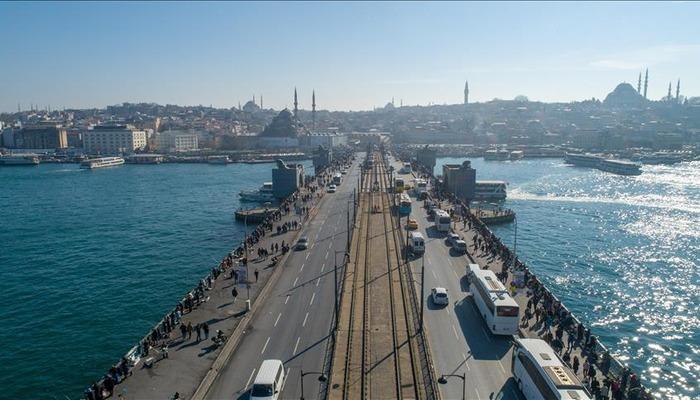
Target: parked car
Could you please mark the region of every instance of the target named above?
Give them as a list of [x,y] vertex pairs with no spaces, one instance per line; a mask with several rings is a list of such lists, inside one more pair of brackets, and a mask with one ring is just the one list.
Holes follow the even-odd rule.
[[461,240],[456,240],[453,245],[453,249],[459,253],[464,254],[467,252],[467,245],[465,241],[460,239]]

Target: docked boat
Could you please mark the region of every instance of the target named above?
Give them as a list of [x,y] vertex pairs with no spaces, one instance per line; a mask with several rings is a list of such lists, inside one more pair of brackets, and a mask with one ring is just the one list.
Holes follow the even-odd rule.
[[160,154],[135,154],[126,158],[126,163],[139,164],[161,164],[164,160],[164,156]]
[[524,158],[524,152],[520,150],[518,150],[510,152],[510,160],[519,160],[523,158]]
[[642,174],[640,165],[636,163],[628,161],[617,160],[611,159],[605,159],[607,160],[602,160],[598,166],[598,169],[607,172],[619,175],[638,175]]
[[585,153],[587,154],[566,153],[564,161],[565,163],[580,167],[598,168],[598,166],[603,159],[602,157],[596,155]]
[[511,153],[507,150],[503,150],[491,149],[493,150],[488,150],[484,152],[484,160],[487,161],[505,161],[509,159]]
[[502,201],[506,199],[506,182],[502,181],[476,181],[475,188],[475,194],[474,201]]
[[207,160],[208,164],[224,165],[228,164],[232,162],[230,158],[227,156],[209,156]]
[[80,163],[80,169],[92,169],[109,167],[121,165],[125,163],[125,160],[121,157],[99,157],[85,160]]
[[272,182],[265,182],[259,189],[251,190],[242,190],[238,193],[242,201],[253,202],[272,202],[276,200],[274,196],[273,190],[273,186]]
[[684,153],[668,152],[655,152],[657,153],[645,154],[637,157],[637,161],[638,161],[644,164],[655,165],[670,165],[678,163],[684,161],[685,157]]
[[35,166],[40,164],[40,160],[38,156],[33,154],[9,154],[7,155],[0,156],[0,165],[13,166]]

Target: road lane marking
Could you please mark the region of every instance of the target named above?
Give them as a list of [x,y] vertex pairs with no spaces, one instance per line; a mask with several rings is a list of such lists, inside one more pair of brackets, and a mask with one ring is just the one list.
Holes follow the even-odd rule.
[[435,280],[439,280],[438,279],[434,271],[435,270],[431,270],[432,275],[434,276]]
[[290,297],[290,295],[287,295],[285,300],[284,304],[288,304],[287,303]]
[[298,337],[298,338],[295,345],[293,352],[293,355],[297,355],[296,354],[300,340],[300,337]]
[[244,390],[248,390],[247,389],[256,371],[256,368],[254,368],[250,375],[244,388]]
[[304,268],[305,264],[306,263],[303,263],[300,269],[300,272],[302,272]]
[[320,277],[317,279],[316,286],[318,287],[320,283],[321,278]]
[[270,337],[268,337],[262,349],[261,353],[262,355],[265,351],[268,344],[270,340]]
[[326,264],[324,263],[323,263],[320,271],[323,272],[325,268]]
[[310,253],[307,253],[306,257],[305,258],[307,261],[310,255]]
[[470,371],[470,369],[468,364],[468,360],[465,354],[463,352],[462,355],[464,360],[464,364],[468,371]]
[[305,327],[305,323],[306,324],[309,313],[307,312],[303,321],[302,326],[303,327]]
[[328,250],[329,249],[331,249],[333,242],[329,242]]
[[504,374],[506,374],[506,371],[502,364],[500,360],[498,360],[498,363],[500,367]]
[[312,293],[312,297],[309,304],[311,306],[313,304],[315,297],[315,293],[316,292]]
[[481,398],[477,389],[475,387],[475,391],[478,399],[481,400]]
[[457,339],[459,338],[458,334],[454,325],[452,325],[452,327],[454,334]]
[[448,314],[450,314],[451,313],[449,307],[449,306],[445,308]]
[[295,287],[298,281],[299,277],[296,277],[296,278],[293,284],[293,287]]
[[278,317],[277,317],[275,322],[273,326],[274,327],[276,327],[277,323],[278,325],[278,321],[279,321],[282,314],[283,313],[279,313]]
[[328,259],[329,253],[327,250],[325,257],[325,259]]
[[459,279],[459,277],[457,273],[453,270],[451,270],[455,276],[455,277]]

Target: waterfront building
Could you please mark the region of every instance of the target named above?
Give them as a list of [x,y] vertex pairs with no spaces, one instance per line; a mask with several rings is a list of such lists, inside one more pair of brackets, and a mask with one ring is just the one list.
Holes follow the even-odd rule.
[[180,131],[167,131],[165,132],[161,132],[156,135],[155,141],[157,150],[165,152],[181,152],[198,150],[199,139],[197,134]]
[[282,199],[287,197],[303,186],[304,180],[304,172],[303,165],[294,163],[286,164],[281,160],[277,160],[277,168],[272,170],[272,180],[274,196],[279,199]]
[[339,146],[347,144],[347,136],[342,134],[334,133],[310,133],[305,135],[299,136],[299,145],[304,147],[308,147],[317,148],[318,146],[322,146],[330,149]]
[[416,156],[417,162],[425,168],[426,168],[431,174],[436,164],[436,150],[429,148],[426,144],[426,146],[418,150]]
[[443,165],[443,179],[446,191],[453,193],[457,198],[464,199],[468,202],[474,199],[475,195],[476,179],[476,170],[471,167],[471,162],[467,160],[460,164],[447,164]]
[[146,132],[142,130],[137,130],[133,125],[97,125],[83,133],[83,144],[85,152],[91,154],[112,154],[131,153],[137,150],[141,150],[145,148],[147,144],[147,136]]
[[38,124],[25,126],[19,129],[13,130],[12,148],[20,149],[62,149],[68,147],[68,142],[66,128],[59,124],[53,123],[42,123]]

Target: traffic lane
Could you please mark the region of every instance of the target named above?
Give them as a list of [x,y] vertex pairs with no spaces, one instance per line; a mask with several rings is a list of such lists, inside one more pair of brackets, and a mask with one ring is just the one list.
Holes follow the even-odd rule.
[[[439,355],[438,368],[443,368],[440,373],[452,373],[451,365],[457,365],[467,369],[467,387],[474,390],[476,396],[487,397],[492,394],[503,393],[503,398],[520,398],[510,377],[511,337],[493,336],[488,332],[468,291],[468,284],[465,277],[466,267],[466,258],[452,256],[443,236],[433,234],[431,238],[427,233],[432,223],[419,212],[414,215],[418,221],[420,230],[426,234],[426,289],[437,286],[445,287],[448,291],[451,301],[449,306],[436,312],[429,310],[426,320],[430,327],[432,349]],[[461,395],[461,380],[457,382],[448,382],[448,396]],[[463,346],[466,351],[462,353],[453,351],[448,344],[456,341],[458,347]],[[412,268],[420,273],[418,266],[415,261]],[[437,330],[436,338],[432,338],[433,333]]]
[[[230,361],[220,375],[210,392],[209,398],[229,398],[232,394],[245,395],[250,383],[250,376],[239,371],[250,370],[251,375],[264,359],[273,357],[265,356],[266,352],[283,355],[277,348],[278,343],[291,342],[294,332],[287,329],[290,325],[294,325],[299,318],[299,310],[295,307],[286,307],[287,304],[302,303],[310,299],[310,285],[299,285],[299,272],[303,272],[310,255],[316,255],[310,263],[319,263],[321,256],[312,251],[315,244],[311,243],[311,249],[304,251],[293,251],[283,266],[284,270],[270,296],[246,332],[239,346]],[[307,235],[312,235],[316,231],[321,231],[325,224],[312,224],[302,232]],[[283,318],[285,312],[289,314],[287,318]],[[271,339],[276,333],[279,338]]]

